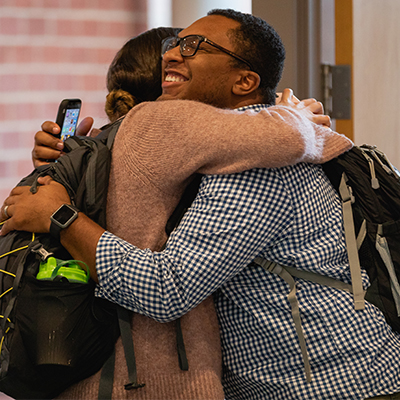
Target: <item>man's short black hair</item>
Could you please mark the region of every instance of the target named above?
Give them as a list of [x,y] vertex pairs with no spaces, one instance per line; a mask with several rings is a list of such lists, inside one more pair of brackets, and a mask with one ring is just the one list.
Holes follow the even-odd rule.
[[[276,92],[276,88],[281,78],[282,74],[285,57],[285,51],[284,46],[280,37],[277,33],[267,22],[260,18],[255,16],[230,9],[215,9],[210,11],[206,15],[218,15],[226,17],[239,22],[240,26],[228,33],[234,47],[236,53],[251,63],[255,72],[259,74],[261,81],[259,89],[263,97],[263,101],[267,104],[275,104]],[[242,64],[241,67],[245,65],[236,60],[231,60],[237,64]]]

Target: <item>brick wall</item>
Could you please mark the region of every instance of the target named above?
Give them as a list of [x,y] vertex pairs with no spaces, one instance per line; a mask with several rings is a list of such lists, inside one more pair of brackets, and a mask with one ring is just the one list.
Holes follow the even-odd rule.
[[95,117],[95,126],[99,127],[108,121],[103,110],[106,92],[106,84],[105,80],[107,69],[115,54],[129,38],[146,30],[146,0],[0,0],[0,206],[11,189],[20,179],[32,170],[31,155],[34,135],[43,121],[55,119],[59,103],[64,98],[82,98],[81,118],[89,115]]

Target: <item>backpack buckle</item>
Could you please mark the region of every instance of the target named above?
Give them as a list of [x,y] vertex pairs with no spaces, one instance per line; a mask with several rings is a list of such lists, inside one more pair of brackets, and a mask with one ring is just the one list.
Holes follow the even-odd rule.
[[39,255],[42,260],[42,261],[46,261],[48,257],[53,256],[53,253],[49,252],[45,249],[41,243],[37,243],[31,247],[31,251]]

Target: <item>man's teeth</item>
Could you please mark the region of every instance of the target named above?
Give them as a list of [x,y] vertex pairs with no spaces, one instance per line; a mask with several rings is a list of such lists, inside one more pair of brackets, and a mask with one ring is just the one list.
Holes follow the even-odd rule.
[[165,79],[166,82],[184,82],[185,80],[184,78],[177,76],[173,76],[167,75]]

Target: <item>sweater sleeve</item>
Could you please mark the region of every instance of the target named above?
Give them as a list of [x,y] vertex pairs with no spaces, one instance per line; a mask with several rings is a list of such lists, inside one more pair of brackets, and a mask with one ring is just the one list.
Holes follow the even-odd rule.
[[347,138],[327,128],[314,124],[296,110],[285,106],[273,106],[259,112],[218,109],[202,103],[184,100],[143,103],[133,108],[123,122],[121,137],[129,138],[135,142],[130,145],[138,149],[140,159],[145,159],[147,154],[151,152],[153,159],[157,159],[161,165],[169,165],[172,158],[176,169],[183,168],[193,173],[216,174],[235,173],[254,168],[263,168],[280,167],[301,162],[323,163],[352,148],[352,142]]

